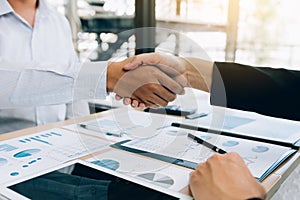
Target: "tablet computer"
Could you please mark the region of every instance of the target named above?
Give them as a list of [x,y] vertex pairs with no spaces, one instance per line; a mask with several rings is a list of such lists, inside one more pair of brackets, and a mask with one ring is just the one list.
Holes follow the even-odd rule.
[[[43,171],[38,174],[29,176],[9,183],[0,190],[0,199],[16,199],[20,200],[35,199],[39,199],[44,196],[49,199],[50,195],[58,195],[63,198],[70,197],[70,195],[74,195],[72,189],[76,188],[74,191],[80,197],[85,196],[85,199],[99,199],[99,196],[93,195],[102,190],[107,191],[107,195],[103,195],[109,200],[118,199],[131,199],[129,200],[141,199],[146,200],[147,198],[152,199],[181,199],[188,200],[193,198],[180,192],[173,191],[158,185],[152,184],[128,175],[115,171],[81,160],[76,160],[54,168]],[[72,169],[72,174],[67,174],[61,172]],[[80,183],[87,186],[80,189],[77,187]],[[58,185],[51,186],[49,183],[54,184],[52,183],[58,180]],[[96,187],[92,187],[91,185],[96,185]],[[66,179],[63,177],[71,177]],[[45,185],[48,187],[45,190]]]

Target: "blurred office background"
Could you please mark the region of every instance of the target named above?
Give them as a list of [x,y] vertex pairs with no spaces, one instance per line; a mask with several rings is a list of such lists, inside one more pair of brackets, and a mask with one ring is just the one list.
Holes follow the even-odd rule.
[[[69,19],[73,33],[74,45],[81,60],[105,60],[130,56],[136,53],[135,49],[138,42],[152,42],[155,46],[162,46],[166,48],[173,48],[174,52],[184,53],[184,55],[197,55],[197,50],[183,40],[182,35],[189,38],[198,46],[203,48],[211,60],[224,61],[231,61],[258,66],[282,67],[291,69],[300,70],[300,19],[298,15],[300,4],[300,0],[155,0],[47,0]],[[272,199],[278,200],[283,199],[297,199],[300,193],[300,187],[299,183],[300,171],[299,166],[282,186]],[[169,34],[154,34],[152,39],[151,34],[145,33],[145,38],[139,38],[125,30],[153,26],[169,30]],[[113,108],[110,104],[107,108]]]
[[[107,60],[114,56],[121,55],[134,49],[137,38],[133,35],[122,35],[122,38],[118,37],[118,33],[137,27],[153,26],[177,31],[190,38],[197,44],[204,49],[212,60],[224,61],[232,61],[259,66],[285,67],[294,69],[300,66],[300,45],[300,18],[296,16],[300,5],[299,0],[182,0],[69,0],[47,0],[52,4],[70,20],[74,36],[74,44],[80,55],[80,59]],[[174,42],[179,52],[188,51],[193,55],[193,49],[188,49],[184,43],[180,43],[180,38],[171,34],[164,37],[157,35],[155,39],[156,45],[168,39]]]

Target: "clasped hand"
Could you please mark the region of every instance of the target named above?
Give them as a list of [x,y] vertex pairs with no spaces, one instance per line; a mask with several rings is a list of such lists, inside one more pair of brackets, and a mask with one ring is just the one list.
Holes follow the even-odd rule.
[[160,106],[165,107],[169,102],[174,100],[177,94],[183,94],[187,81],[183,71],[185,71],[183,61],[179,59],[174,59],[175,57],[170,58],[167,56],[163,56],[154,53],[152,54],[145,54],[131,58],[129,58],[121,62],[114,62],[109,65],[107,72],[107,86],[108,90],[117,93],[117,99],[125,98],[124,101],[133,105],[139,105],[140,108],[149,107],[156,108]]
[[165,107],[169,102],[174,100],[177,94],[184,94],[184,87],[191,87],[203,90],[208,92],[208,88],[203,75],[202,70],[205,69],[206,61],[201,61],[200,67],[195,67],[192,63],[182,58],[170,55],[157,53],[150,53],[148,54],[141,54],[125,60],[123,62],[110,64],[108,71],[108,75],[114,73],[112,77],[108,76],[107,78],[111,83],[110,85],[108,81],[108,90],[116,93],[116,99],[119,100],[123,99],[124,104],[130,104],[134,107],[138,107],[142,108],[149,107],[156,108],[160,106]]

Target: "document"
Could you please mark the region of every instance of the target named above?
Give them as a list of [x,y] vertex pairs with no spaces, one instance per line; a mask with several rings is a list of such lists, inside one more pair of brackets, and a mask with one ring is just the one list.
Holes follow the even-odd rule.
[[[119,111],[110,115],[111,116],[102,117],[87,121],[77,124],[65,126],[63,127],[73,131],[80,132],[112,141],[118,142],[129,139],[140,138],[147,138],[151,136],[158,130],[162,128],[171,126],[172,122],[182,122],[182,118],[157,114],[143,112],[129,109],[131,110],[123,112]],[[120,137],[115,137],[116,133],[120,135]],[[84,128],[80,125],[87,126]]]
[[187,130],[174,127],[170,127],[157,131],[155,135],[149,138],[137,139],[122,144],[123,147],[144,151],[159,155],[170,157],[181,160],[197,163],[205,162],[214,152],[210,149],[202,145],[195,142],[187,137],[187,133],[191,133],[200,138],[228,152],[236,152],[240,154],[249,168],[253,176],[260,180],[266,177],[265,173],[270,169],[275,166],[275,164],[284,159],[296,151],[290,148],[266,143],[242,139],[195,131]]
[[228,131],[234,133],[238,135],[245,135],[274,140],[283,142],[294,143],[300,138],[300,122],[282,119],[260,115],[256,113],[243,111],[233,110],[229,110],[227,109],[222,112],[217,113],[211,113],[207,116],[199,119],[191,120],[185,119],[180,123],[190,125],[196,127],[200,127],[209,129],[218,130]]
[[0,142],[0,169],[1,175],[0,184],[7,183],[52,167],[59,165],[63,163],[97,151],[107,147],[110,143],[104,140],[98,139],[94,137],[84,135],[80,135],[75,132],[73,132],[61,129],[52,129],[47,131],[20,137]]
[[173,165],[168,163],[135,154],[128,152],[112,149],[112,150],[92,156],[94,157],[87,160],[87,161],[99,166],[128,175],[154,185],[169,189],[177,192],[181,190],[188,185],[189,175],[192,170]]

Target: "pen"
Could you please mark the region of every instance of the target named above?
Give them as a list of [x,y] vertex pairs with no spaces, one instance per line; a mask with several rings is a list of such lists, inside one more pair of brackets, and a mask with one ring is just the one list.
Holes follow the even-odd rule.
[[[98,132],[104,132],[102,131],[101,131],[99,127],[91,125],[81,124],[79,124],[79,126],[85,129],[86,129]],[[120,137],[122,136],[122,132],[115,132],[117,133],[110,132],[106,132],[105,131],[106,135],[111,136]]]
[[188,133],[188,138],[189,138],[198,143],[203,145],[208,148],[218,153],[222,154],[226,154],[227,152],[222,149],[221,149],[214,145],[208,142],[207,142],[204,140],[190,133]]

